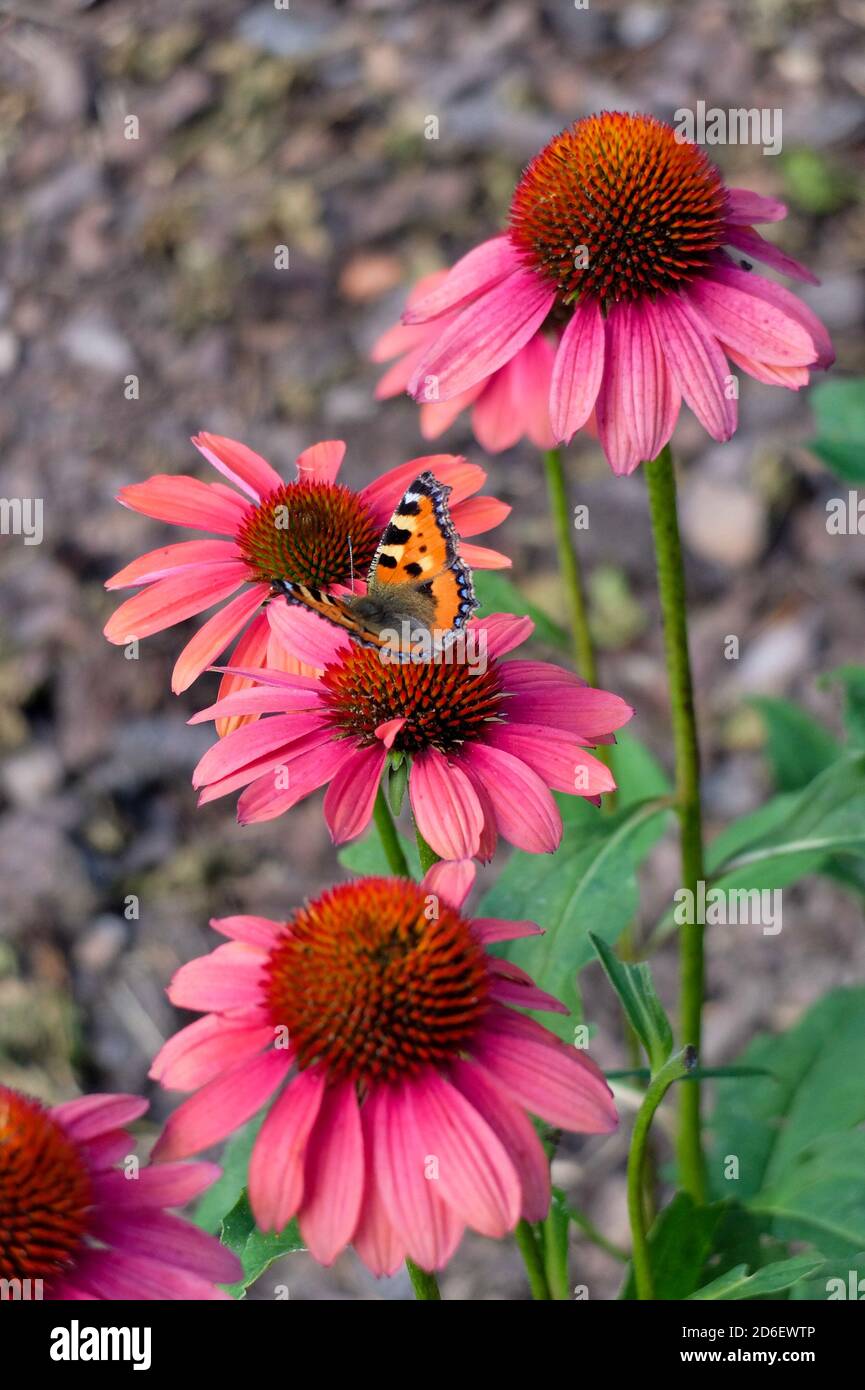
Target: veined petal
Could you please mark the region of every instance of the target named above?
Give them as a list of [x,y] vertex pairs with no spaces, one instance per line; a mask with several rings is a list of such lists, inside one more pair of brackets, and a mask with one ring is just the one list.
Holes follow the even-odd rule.
[[153,1059],[149,1075],[167,1089],[181,1091],[192,1091],[204,1085],[242,1061],[264,1051],[275,1035],[270,1024],[207,1014],[170,1037]]
[[462,860],[441,860],[433,864],[423,877],[422,886],[455,908],[460,909],[471,891],[475,880],[476,870],[473,860],[467,858]]
[[525,1112],[509,1098],[506,1092],[489,1072],[477,1062],[460,1060],[452,1068],[453,1083],[501,1141],[517,1173],[521,1190],[521,1216],[528,1221],[539,1221],[546,1215],[550,1201],[549,1164],[535,1129]]
[[483,291],[493,286],[520,266],[519,257],[507,234],[483,242],[458,260],[440,283],[423,296],[409,303],[402,317],[403,323],[407,325],[425,323],[457,308]]
[[541,326],[555,300],[555,291],[531,270],[518,269],[461,312],[436,340],[416,370],[408,389],[417,401],[445,400],[491,375],[512,358]]
[[191,441],[208,462],[248,495],[255,503],[283,486],[283,480],[265,459],[247,446],[235,440],[206,432],[200,432]]
[[513,754],[530,767],[554,790],[586,796],[594,796],[614,790],[616,784],[613,775],[605,764],[588,753],[575,736],[561,730],[552,730],[549,725],[520,723],[510,720],[505,723],[491,726],[486,736],[486,742],[492,746]]
[[726,239],[728,244],[743,252],[749,257],[757,260],[793,278],[815,285],[820,283],[818,278],[809,269],[764,238],[751,227],[736,226],[728,231]]
[[305,1152],[308,1141],[322,1105],[326,1082],[326,1071],[317,1067],[310,1067],[300,1072],[290,1083],[272,1107],[255,1142],[248,1174],[250,1203],[258,1225],[264,1230],[281,1230],[296,1212],[303,1197]]
[[335,845],[355,838],[365,830],[369,824],[387,753],[385,743],[377,740],[375,745],[353,751],[345,758],[332,778],[324,799],[325,820]]
[[197,1091],[179,1106],[170,1116],[152,1154],[153,1161],[183,1158],[207,1148],[225,1138],[249,1119],[261,1108],[281,1083],[291,1065],[291,1053],[273,1049],[250,1061],[248,1057]]
[[629,367],[630,350],[627,307],[621,303],[611,306],[605,325],[605,369],[595,407],[598,435],[608,461],[614,473],[620,476],[630,474],[644,459],[638,442],[631,433],[631,414],[627,403],[631,385]]
[[797,320],[810,336],[817,350],[818,356],[814,366],[824,369],[829,367],[835,362],[835,354],[828,331],[816,314],[797,296],[784,287],[754,272],[746,272],[723,260],[714,267],[713,274],[716,279],[765,300],[792,318]]
[[271,628],[281,642],[292,655],[309,666],[322,669],[336,659],[340,650],[350,645],[351,640],[346,632],[310,611],[288,603],[283,598],[272,600],[268,605],[266,611]]
[[117,645],[123,645],[136,638],[140,639],[178,623],[211,607],[233,593],[248,579],[248,569],[240,559],[204,564],[191,575],[183,571],[156,581],[121,604],[103,628],[107,640]]
[[558,809],[547,786],[538,774],[518,757],[483,743],[466,745],[459,757],[481,780],[493,806],[498,830],[510,843],[531,853],[552,852],[559,846],[562,833],[562,824]]
[[243,497],[217,484],[207,484],[189,475],[155,475],[143,483],[127,485],[119,491],[117,500],[129,508],[159,520],[235,537],[250,505]]
[[122,569],[105,582],[106,589],[113,590],[151,583],[183,570],[195,569],[204,564],[240,559],[240,553],[234,541],[206,539],[179,542],[150,551]]
[[653,309],[659,328],[668,367],[687,403],[712,438],[722,441],[731,437],[737,425],[737,400],[728,396],[729,374],[727,361],[714,333],[707,322],[685,296],[660,296]]
[[787,207],[780,201],[762,196],[747,189],[729,188],[727,192],[728,197],[727,220],[733,224],[750,226],[754,223],[776,222],[787,216]]
[[301,453],[296,460],[298,478],[323,483],[333,483],[338,475],[346,450],[344,440],[328,440],[312,445]]
[[437,1182],[441,1196],[466,1224],[485,1235],[498,1239],[514,1227],[519,1217],[522,1196],[516,1171],[505,1147],[493,1129],[464,1095],[435,1071],[431,1069],[406,1086],[423,1152],[438,1159]]
[[812,339],[798,320],[792,318],[761,297],[747,293],[717,278],[707,278],[693,281],[688,290],[689,296],[709,323],[720,341],[757,360],[793,366],[808,365],[816,360],[817,352]]
[[190,960],[175,973],[167,990],[169,999],[178,1007],[219,1013],[256,1006],[260,1002],[267,959],[260,950],[240,942],[231,942],[217,947],[207,955]]
[[254,585],[239,594],[210,618],[204,624],[182,650],[173,669],[171,686],[173,693],[178,694],[189,687],[226,647],[260,606],[265,595],[261,585]]
[[413,759],[409,779],[409,793],[412,810],[420,833],[435,852],[445,859],[454,860],[468,859],[477,853],[483,826],[483,815],[472,785],[462,770],[449,761],[432,746]]
[[587,299],[576,305],[556,351],[550,390],[550,416],[554,435],[557,440],[569,442],[578,429],[584,425],[595,406],[604,372],[605,360],[605,329],[599,306],[595,300]]
[[354,1079],[349,1078],[330,1085],[326,1090],[307,1147],[305,1161],[303,1198],[299,1216],[301,1233],[313,1257],[323,1265],[328,1266],[351,1240],[358,1224],[365,1181],[364,1145]]

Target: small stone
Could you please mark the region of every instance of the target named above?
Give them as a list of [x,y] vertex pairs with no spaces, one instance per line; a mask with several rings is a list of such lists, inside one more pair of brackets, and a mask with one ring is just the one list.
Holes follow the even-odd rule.
[[0,915],[0,931],[11,938],[35,928],[44,933],[59,930],[72,936],[79,932],[92,913],[95,895],[81,856],[60,829],[47,821],[43,812],[15,810],[0,817],[0,881],[3,885],[2,911]]
[[623,44],[628,48],[637,49],[647,46],[661,38],[672,22],[672,16],[662,8],[654,5],[635,4],[627,7],[617,19],[617,32]]
[[771,624],[757,636],[743,640],[740,660],[734,674],[738,688],[743,691],[771,694],[783,694],[802,671],[811,669],[814,658],[814,639],[813,624],[804,617],[798,615]]
[[1,329],[0,334],[0,377],[8,376],[14,371],[20,358],[20,342],[16,335],[9,329]]
[[63,780],[63,766],[57,754],[51,747],[32,746],[4,760],[2,771],[2,783],[4,791],[13,805],[21,809],[36,809],[49,796],[58,790]]
[[105,373],[122,373],[134,365],[135,357],[131,346],[107,318],[100,314],[85,313],[76,316],[67,323],[60,336],[61,345],[72,361],[81,366]]
[[396,256],[384,254],[361,254],[352,258],[346,265],[340,276],[339,287],[342,294],[351,302],[364,303],[375,299],[398,285],[404,277],[402,262]]
[[761,498],[750,491],[731,482],[723,482],[698,476],[690,481],[682,496],[682,527],[685,538],[691,549],[704,558],[732,569],[738,569],[752,563],[762,552],[766,539],[766,510]]
[[290,59],[309,58],[320,53],[333,29],[336,17],[300,17],[294,9],[278,8],[271,2],[255,5],[241,16],[237,24],[237,33],[250,44],[277,56]]
[[126,925],[122,919],[111,914],[104,914],[99,917],[75,945],[73,955],[78,966],[92,973],[102,973],[118,959],[125,945],[127,933]]

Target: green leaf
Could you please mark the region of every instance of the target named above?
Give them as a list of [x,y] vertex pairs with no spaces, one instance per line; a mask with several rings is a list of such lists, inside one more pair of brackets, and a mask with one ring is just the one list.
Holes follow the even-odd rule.
[[247,1288],[255,1282],[274,1261],[288,1254],[306,1249],[301,1239],[296,1221],[291,1221],[281,1232],[267,1233],[260,1231],[255,1223],[245,1190],[233,1208],[225,1216],[220,1233],[220,1240],[240,1258],[244,1275],[235,1285],[226,1286],[233,1297],[242,1299]]
[[[719,1087],[714,1115],[708,1127],[715,1139],[708,1171],[715,1196],[735,1197],[760,1218],[766,1231],[783,1240],[807,1240],[828,1257],[865,1249],[865,1134],[857,1129],[865,1120],[865,1087],[862,1080],[865,1057],[865,987],[835,990],[812,1007],[795,1028],[777,1037],[761,1037],[753,1041],[739,1060],[744,1064],[767,1068],[773,1079],[755,1079],[746,1087]],[[731,1157],[738,1161],[738,1177],[725,1177]]]
[[[703,1068],[695,1066],[682,1078],[682,1082],[721,1079],[745,1079],[753,1077],[765,1077],[771,1075],[765,1068],[729,1066]],[[608,1080],[625,1079],[631,1078],[646,1081],[650,1080],[652,1073],[649,1068],[637,1067],[625,1069],[606,1069],[605,1074]]]
[[828,856],[839,852],[865,854],[865,754],[859,753],[838,758],[798,793],[775,799],[721,834],[709,847],[706,866],[717,888],[780,888],[806,874],[815,871]]
[[850,1300],[861,1301],[865,1296],[865,1251],[828,1262],[816,1273],[799,1281],[791,1291],[790,1300],[827,1301]]
[[744,1264],[735,1267],[704,1287],[689,1295],[689,1300],[747,1300],[775,1294],[791,1287],[800,1280],[814,1274],[824,1263],[823,1259],[806,1256],[798,1256],[767,1265],[749,1276],[747,1272],[748,1266]]
[[660,1069],[670,1056],[673,1045],[673,1034],[665,1012],[655,991],[648,963],[626,964],[618,960],[611,946],[590,931],[589,939],[613,988],[621,1001],[624,1010],[649,1059],[653,1073]]
[[266,1108],[241,1129],[237,1131],[225,1145],[220,1161],[222,1176],[208,1189],[199,1202],[192,1217],[193,1222],[202,1229],[212,1234],[217,1233],[227,1213],[233,1209],[246,1188],[248,1169],[254,1143],[265,1117]]
[[[590,929],[612,944],[634,916],[638,898],[635,870],[661,832],[668,808],[652,800],[607,816],[581,798],[560,797],[559,803],[565,825],[562,847],[552,858],[515,851],[478,908],[478,915],[532,920],[542,927],[546,934],[510,943],[501,951],[531,974],[540,987],[562,999],[577,1018],[581,1017],[576,975],[595,956],[588,935]],[[544,1023],[570,1042],[573,1035],[573,1019],[543,1015]]]
[[[656,1300],[679,1300],[687,1298],[698,1285],[701,1272],[713,1248],[713,1238],[723,1214],[724,1204],[718,1203],[708,1206],[697,1206],[689,1194],[678,1192],[657,1217],[649,1233],[649,1245]],[[633,1271],[629,1268],[619,1299],[632,1300],[637,1297]]]
[[844,696],[844,724],[850,743],[859,748],[865,747],[865,667],[849,664],[837,668],[821,676],[818,683],[822,688],[837,683],[842,685]]
[[617,785],[617,806],[622,809],[643,801],[671,794],[673,789],[667,774],[654,756],[643,743],[626,729],[616,734],[616,743],[610,747],[612,769]]
[[387,790],[389,805],[395,817],[400,815],[408,785],[409,765],[408,760],[403,758],[398,765],[389,769]]
[[537,639],[553,647],[567,648],[571,642],[566,630],[555,622],[546,612],[525,597],[512,582],[499,571],[485,570],[473,572],[473,582],[482,613],[501,612],[530,617],[535,624],[535,635]]
[[764,696],[751,698],[750,703],[760,711],[767,733],[767,752],[777,790],[781,792],[794,792],[805,786],[840,755],[840,746],[828,731],[810,715],[790,701]]
[[810,394],[817,425],[817,437],[808,445],[838,478],[854,484],[865,481],[865,379],[835,379],[819,384]]
[[790,201],[803,211],[817,215],[824,215],[838,210],[850,198],[856,196],[855,180],[840,164],[820,151],[805,147],[797,147],[781,154],[785,201]]

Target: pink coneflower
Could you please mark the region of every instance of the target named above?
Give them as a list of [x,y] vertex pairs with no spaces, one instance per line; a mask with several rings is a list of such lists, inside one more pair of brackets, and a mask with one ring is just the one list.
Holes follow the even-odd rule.
[[[424,439],[435,439],[449,428],[463,410],[470,408],[473,434],[482,448],[492,454],[511,447],[525,436],[540,449],[551,449],[555,442],[549,416],[549,401],[556,342],[545,332],[537,332],[502,367],[444,401],[421,395],[420,430]],[[405,391],[417,367],[446,327],[458,316],[459,307],[430,322],[392,325],[375,343],[370,354],[375,363],[397,359],[381,378],[375,392],[377,400],[389,399]],[[425,277],[414,286],[406,304],[409,311],[448,280],[448,272],[442,271]]]
[[208,1187],[222,1171],[213,1163],[171,1164],[120,1171],[115,1165],[130,1154],[132,1139],[124,1127],[147,1110],[147,1101],[128,1095],[92,1095],[50,1108],[6,1086],[0,1086],[0,1281],[0,1296],[57,1300],[211,1300],[229,1297],[215,1284],[235,1282],[241,1274],[238,1260],[215,1239],[164,1209],[184,1205]]
[[375,1275],[391,1274],[407,1255],[426,1270],[440,1269],[452,1255],[466,1226],[490,1237],[502,1237],[522,1218],[540,1220],[549,1205],[549,1178],[544,1152],[526,1111],[557,1127],[585,1133],[609,1133],[618,1123],[612,1097],[599,1069],[583,1054],[510,1006],[568,1012],[515,966],[486,954],[487,944],[537,933],[533,923],[469,919],[460,910],[472,879],[465,866],[437,864],[420,885],[402,879],[372,878],[336,886],[280,924],[257,917],[233,917],[211,924],[232,942],[180,969],[168,991],[175,1005],[208,1012],[165,1044],[151,1074],[168,1088],[196,1092],[172,1114],[154,1153],[167,1159],[192,1154],[224,1138],[279,1093],[257,1137],[249,1169],[249,1198],[259,1227],[279,1230],[297,1214],[302,1236],[316,1260],[329,1265],[349,1243]]
[[[244,670],[258,688],[226,697],[194,717],[192,722],[253,712],[277,715],[233,732],[206,752],[192,776],[204,803],[244,786],[237,817],[244,823],[274,818],[326,783],[324,814],[335,843],[358,837],[369,824],[380,779],[389,757],[410,759],[409,798],[418,829],[435,852],[444,859],[491,858],[498,834],[529,852],[551,852],[560,844],[562,821],[550,789],[594,798],[616,786],[608,768],[586,750],[589,745],[611,741],[611,733],[631,718],[633,710],[617,695],[589,687],[576,676],[547,662],[499,659],[519,645],[533,630],[531,619],[499,614],[468,623],[465,659],[452,663],[450,651],[438,659],[408,663],[383,661],[380,652],[355,644],[344,632],[300,611],[305,624],[301,650],[322,672],[315,678],[262,670]],[[295,624],[285,632],[286,647],[299,640]],[[285,604],[271,605],[278,632]]]
[[[172,524],[195,527],[228,538],[185,541],[146,554],[106,581],[109,589],[144,585],[143,591],[121,604],[103,630],[110,641],[121,645],[164,629],[220,603],[220,610],[208,619],[182,651],[173,670],[172,689],[178,693],[188,687],[246,627],[234,660],[247,665],[281,665],[262,606],[278,578],[337,592],[354,582],[354,592],[363,592],[366,573],[382,533],[405,488],[426,468],[451,489],[449,511],[461,536],[474,536],[499,524],[511,509],[495,498],[474,496],[487,478],[483,469],[456,455],[436,455],[412,460],[390,470],[358,493],[336,481],[346,447],[341,441],[326,441],[312,446],[296,459],[297,477],[287,484],[263,458],[237,441],[204,433],[192,440],[204,457],[234,485],[208,484],[189,476],[160,475],[122,489],[117,498],[130,509]],[[463,541],[460,554],[471,568],[501,568],[511,562],[498,552]]]
[[713,438],[727,440],[737,427],[737,408],[729,362],[761,381],[796,389],[808,383],[810,366],[827,367],[834,358],[827,332],[815,315],[786,289],[737,265],[756,259],[792,277],[815,283],[814,275],[755,232],[752,223],[778,221],[787,213],[782,203],[741,189],[730,189],[700,147],[679,140],[671,127],[648,116],[606,112],[578,121],[555,138],[528,166],[514,194],[508,232],[477,247],[455,265],[445,279],[406,311],[402,322],[425,335],[406,386],[417,401],[452,402],[489,380],[544,333],[559,335],[549,394],[549,415],[555,439],[566,442],[592,418],[610,465],[617,474],[628,474],[643,460],[654,458],[671,436],[683,398]]

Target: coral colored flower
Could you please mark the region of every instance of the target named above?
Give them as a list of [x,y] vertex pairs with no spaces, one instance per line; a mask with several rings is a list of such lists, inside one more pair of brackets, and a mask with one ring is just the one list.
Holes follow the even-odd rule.
[[164,1209],[187,1204],[221,1175],[218,1166],[204,1162],[140,1167],[132,1177],[114,1166],[130,1154],[132,1139],[124,1127],[147,1110],[147,1101],[128,1095],[91,1095],[51,1108],[6,1086],[0,1086],[0,1282],[0,1296],[62,1300],[211,1300],[229,1297],[215,1284],[233,1282],[240,1277],[239,1261],[215,1239]]
[[[306,620],[302,651],[323,670],[316,679],[260,670],[244,670],[258,688],[229,696],[196,715],[191,722],[255,712],[277,715],[233,732],[207,751],[192,776],[203,803],[245,786],[237,808],[242,823],[274,818],[326,783],[324,814],[335,843],[361,835],[369,823],[380,778],[390,754],[410,758],[409,796],[417,827],[434,851],[444,859],[491,858],[498,834],[531,853],[556,850],[562,834],[562,821],[550,789],[595,798],[616,785],[607,767],[587,751],[587,745],[610,742],[612,732],[631,718],[633,710],[617,695],[589,687],[576,676],[547,662],[499,659],[520,644],[533,630],[531,619],[499,614],[468,623],[464,660],[452,661],[453,649],[437,660],[410,662],[384,661],[378,651],[356,645],[345,633],[310,614],[299,614]],[[295,625],[285,630],[286,647],[299,640]],[[274,603],[272,621],[279,624],[282,605]]]
[[[451,516],[461,536],[474,536],[499,524],[511,509],[495,498],[474,496],[486,480],[485,470],[456,455],[437,455],[416,459],[393,468],[358,493],[336,481],[345,450],[343,442],[327,441],[312,446],[297,458],[297,478],[286,484],[266,460],[235,440],[203,433],[192,440],[204,457],[234,485],[208,484],[189,476],[160,475],[122,489],[117,498],[127,507],[160,520],[212,532],[227,539],[192,540],[164,547],[144,555],[106,581],[109,589],[146,586],[118,608],[103,631],[116,645],[160,631],[220,603],[220,610],[208,619],[182,651],[173,670],[172,687],[176,694],[188,687],[246,627],[236,658],[245,664],[280,665],[265,614],[258,612],[270,593],[273,580],[281,578],[336,591],[354,581],[355,592],[362,592],[365,576],[380,537],[405,488],[423,469],[431,469],[442,483],[451,486]],[[511,563],[503,554],[462,542],[461,555],[472,568],[501,568]],[[234,679],[222,691],[237,687]]]
[[[540,449],[551,449],[555,443],[549,416],[549,400],[556,343],[544,332],[537,332],[505,365],[447,400],[436,400],[432,383],[421,392],[420,427],[424,439],[435,439],[447,429],[464,409],[471,408],[471,425],[476,440],[488,453],[495,453],[511,447],[525,436]],[[376,399],[390,399],[405,390],[416,369],[443,330],[458,316],[459,308],[428,322],[411,325],[400,323],[387,330],[372,347],[371,356],[376,363],[398,358],[377,383]],[[407,311],[444,283],[449,273],[443,270],[418,281],[407,300]],[[427,390],[433,399],[426,399]]]
[[796,389],[808,383],[810,367],[828,367],[834,359],[828,333],[814,314],[789,291],[746,268],[756,259],[792,277],[816,284],[814,275],[755,231],[753,223],[778,221],[787,214],[783,203],[726,185],[701,148],[678,139],[672,128],[648,116],[606,112],[579,121],[561,133],[528,165],[514,194],[507,233],[475,247],[403,314],[403,325],[415,334],[406,385],[416,400],[453,404],[493,379],[546,333],[558,336],[549,392],[549,417],[555,439],[567,442],[579,428],[593,422],[613,471],[623,475],[657,454],[672,434],[683,398],[712,437],[723,441],[734,433],[738,415],[729,362],[762,382]]
[[250,1202],[259,1227],[280,1230],[296,1214],[309,1251],[327,1265],[350,1243],[375,1275],[391,1274],[407,1255],[427,1270],[442,1268],[453,1253],[466,1226],[490,1237],[502,1237],[522,1218],[539,1221],[547,1211],[550,1193],[547,1161],[527,1111],[554,1126],[585,1133],[609,1133],[618,1123],[612,1098],[601,1072],[586,1056],[510,1006],[568,1012],[517,967],[486,954],[487,944],[537,933],[534,923],[468,918],[461,909],[472,880],[464,865],[437,864],[421,883],[376,877],[338,885],[280,924],[257,917],[233,917],[211,924],[233,941],[179,969],[168,991],[174,1004],[206,1013],[171,1039],[157,1055],[151,1074],[167,1088],[196,1092],[172,1114],[153,1153],[171,1159],[200,1151],[231,1133],[277,1095],[256,1140],[247,1177]]

